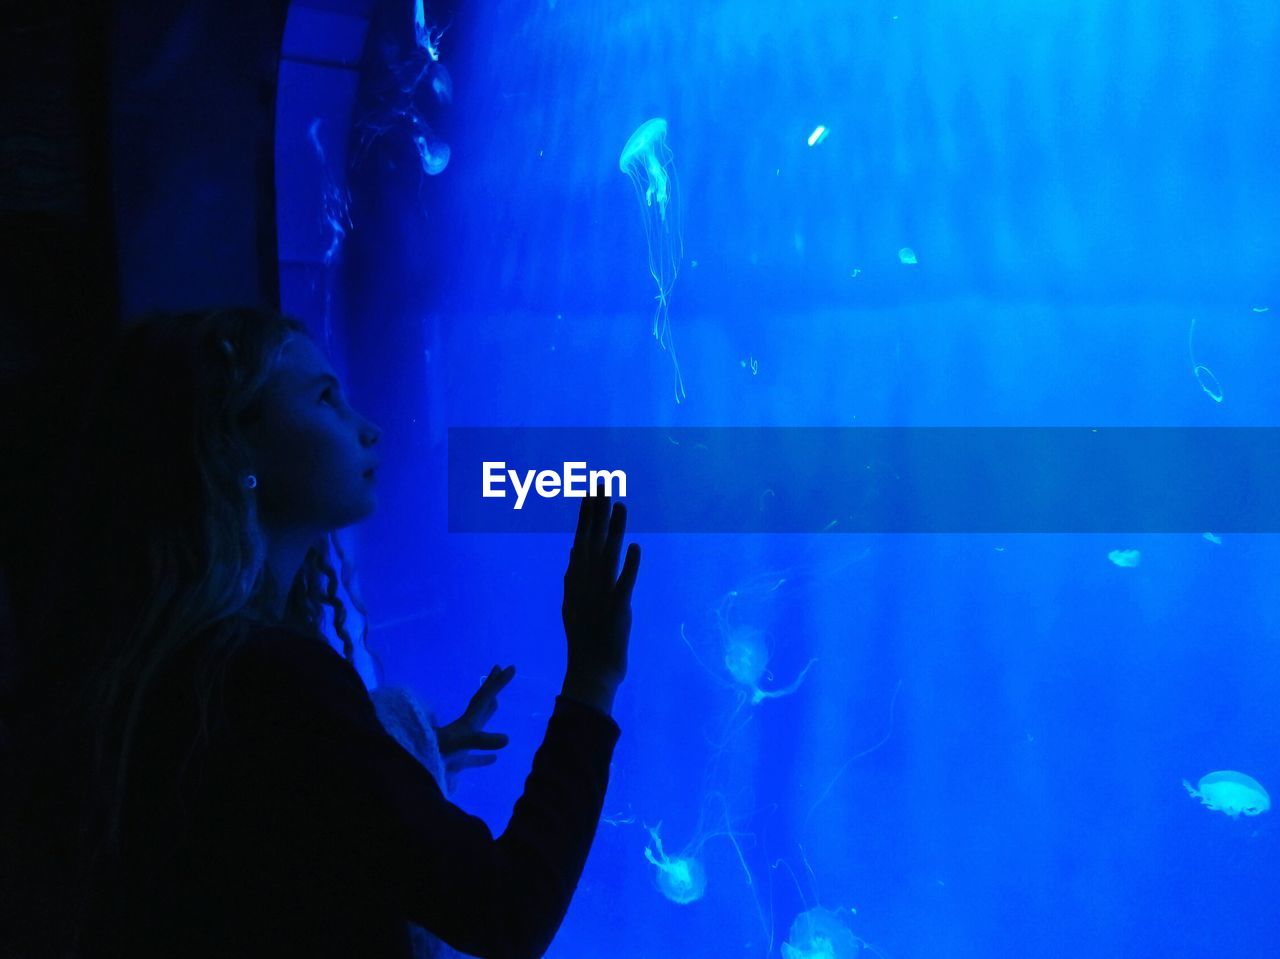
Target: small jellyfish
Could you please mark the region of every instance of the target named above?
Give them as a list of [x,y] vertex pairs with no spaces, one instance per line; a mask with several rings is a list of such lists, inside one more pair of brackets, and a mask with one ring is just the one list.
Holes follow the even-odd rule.
[[448,104],[452,103],[453,89],[452,80],[445,66],[437,62],[432,64],[429,72],[432,91],[441,103]]
[[1221,811],[1234,819],[1242,813],[1247,816],[1255,816],[1270,809],[1270,799],[1268,793],[1256,780],[1242,773],[1228,770],[1210,772],[1200,779],[1195,789],[1185,778],[1183,784],[1190,796],[1199,799],[1204,806],[1213,811]]
[[1202,534],[1204,539],[1216,545],[1222,545],[1222,538],[1211,532],[1206,532]]
[[1219,403],[1223,401],[1224,393],[1214,373],[1208,368],[1197,363],[1193,348],[1193,335],[1196,321],[1193,317],[1190,324],[1188,335],[1188,349],[1193,372],[1202,389],[1214,402]]
[[[680,905],[686,905],[703,897],[707,884],[707,875],[702,860],[702,849],[710,839],[724,837],[731,843],[746,877],[746,883],[755,896],[755,883],[736,833],[730,821],[727,804],[722,793],[714,791],[706,795],[699,817],[697,836],[677,855],[671,856],[666,853],[659,831],[662,824],[646,828],[652,839],[652,846],[647,845],[644,851],[645,859],[658,869],[653,881],[666,898]],[[758,916],[763,920],[763,913],[758,898],[756,904]]]
[[428,130],[424,130],[413,137],[413,142],[417,150],[423,171],[429,175],[437,175],[443,171],[448,164],[451,154],[450,147],[436,137]]
[[863,943],[851,930],[841,914],[845,910],[835,911],[818,906],[799,914],[793,922],[787,940],[781,944],[782,959],[850,959],[862,953]]
[[1108,559],[1117,566],[1125,568],[1132,568],[1139,565],[1141,557],[1140,551],[1136,549],[1130,549],[1128,550],[1113,550],[1108,553]]
[[659,834],[660,822],[656,827],[647,827],[657,851],[656,855],[651,847],[645,846],[645,858],[658,869],[655,880],[658,887],[669,900],[682,905],[688,904],[702,898],[706,887],[706,874],[701,862],[692,855],[667,857]]
[[749,691],[751,704],[756,705],[766,699],[783,697],[794,693],[803,682],[810,668],[817,662],[812,658],[804,667],[793,682],[783,688],[770,690],[762,689],[759,682],[763,679],[773,680],[773,675],[768,669],[769,653],[764,634],[752,627],[744,627],[732,631],[725,636],[723,663],[732,680]]
[[910,247],[904,247],[899,250],[898,254],[900,262],[905,265],[916,265],[918,262],[915,252]]
[[673,155],[667,143],[668,124],[664,118],[652,118],[639,126],[626,142],[619,159],[619,169],[631,179],[640,203],[648,250],[650,272],[658,289],[652,332],[663,350],[670,353],[674,371],[675,397],[678,404],[686,395],[673,343],[669,320],[669,299],[683,256],[683,240],[678,185]]

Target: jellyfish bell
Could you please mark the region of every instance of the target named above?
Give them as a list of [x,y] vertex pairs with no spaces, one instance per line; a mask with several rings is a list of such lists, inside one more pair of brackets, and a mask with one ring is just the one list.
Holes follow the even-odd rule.
[[453,89],[451,77],[443,64],[434,61],[431,65],[429,72],[431,89],[439,101],[444,104],[452,103]]
[[656,198],[660,215],[665,220],[667,207],[671,194],[669,187],[670,179],[667,170],[673,158],[666,141],[668,127],[665,119],[658,117],[646,121],[639,126],[628,139],[620,155],[619,162],[620,170],[637,181],[638,188],[643,188],[644,203],[651,206]]
[[1201,803],[1210,810],[1223,812],[1232,818],[1237,818],[1242,814],[1253,817],[1270,809],[1270,798],[1265,789],[1253,778],[1240,772],[1229,770],[1222,770],[1209,773],[1201,778],[1195,788],[1186,779],[1182,782],[1191,797],[1200,799]]
[[750,687],[756,687],[767,672],[768,652],[762,634],[757,630],[747,627],[737,631],[726,639],[724,658],[724,664],[731,677],[738,683]]
[[799,914],[792,924],[787,940],[781,946],[782,959],[852,959],[862,953],[862,943],[852,931],[838,912],[818,906]]
[[414,136],[413,141],[418,154],[422,169],[426,174],[434,176],[440,174],[448,164],[451,153],[449,146],[427,131]]

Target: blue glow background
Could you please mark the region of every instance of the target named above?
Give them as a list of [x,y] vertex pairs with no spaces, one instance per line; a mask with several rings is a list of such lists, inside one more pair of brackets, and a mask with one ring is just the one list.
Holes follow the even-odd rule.
[[[493,726],[513,736],[497,767],[466,774],[456,800],[500,831],[521,788],[564,668],[559,592],[571,536],[447,535],[443,500],[446,426],[761,425],[1277,425],[1280,184],[1275,175],[1280,10],[1274,3],[936,2],[504,2],[464,5],[440,46],[456,95],[437,125],[453,159],[379,220],[383,306],[346,320],[329,341],[360,405],[387,429],[380,512],[358,532],[372,640],[390,683],[411,685],[452,719],[494,662],[519,667]],[[1280,799],[1280,548],[1275,537],[1132,536],[643,536],[630,672],[615,713],[623,731],[597,844],[551,957],[776,956],[795,916],[810,907],[857,908],[850,928],[889,959],[1059,955],[1208,956],[1265,954],[1279,933],[1280,811],[1236,821],[1198,806],[1179,785],[1218,768],[1250,773]],[[685,257],[669,313],[689,399],[673,403],[670,361],[650,335],[653,294],[637,197],[616,163],[626,137],[651,115],[667,118],[683,203]],[[768,635],[777,687],[819,659],[795,695],[737,709],[715,613],[735,589],[734,622]],[[712,836],[699,848],[709,881],[702,901],[676,906],[656,889],[644,826],[658,824],[670,853],[695,842],[726,809],[737,842]],[[342,73],[332,86],[307,81],[280,129],[298,131],[352,78]],[[282,223],[282,282],[314,320],[319,300]],[[1195,360],[1214,370],[1225,396],[1215,404],[1194,378],[1187,333],[1195,317]],[[315,170],[300,159],[278,178],[319,191]],[[426,297],[398,298],[403,276],[425,277]],[[1141,549],[1138,568],[1110,564],[1110,549]],[[805,140],[819,123],[831,133],[812,149]],[[336,15],[313,27],[346,36]]]

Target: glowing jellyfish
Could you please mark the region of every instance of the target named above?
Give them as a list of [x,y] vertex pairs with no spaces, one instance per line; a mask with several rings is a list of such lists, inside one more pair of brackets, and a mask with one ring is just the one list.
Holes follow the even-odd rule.
[[682,905],[696,901],[703,896],[706,886],[705,868],[693,854],[668,857],[664,849],[659,832],[661,823],[648,829],[657,851],[656,855],[651,847],[645,846],[645,858],[658,869],[655,880],[658,887],[669,900]]
[[1195,358],[1193,347],[1193,335],[1196,321],[1193,317],[1190,324],[1188,335],[1188,349],[1193,372],[1202,389],[1214,402],[1219,403],[1223,401],[1223,391],[1213,372],[1208,368],[1198,364]]
[[1139,565],[1141,557],[1140,551],[1135,549],[1128,550],[1113,550],[1108,553],[1108,559],[1117,566],[1125,568],[1131,568]]
[[768,698],[778,698],[792,694],[799,688],[816,659],[811,659],[800,672],[793,682],[783,688],[767,690],[760,687],[761,679],[773,680],[773,674],[768,670],[769,650],[763,633],[751,627],[742,627],[726,634],[723,660],[725,668],[732,679],[749,693],[751,704],[756,705]]
[[673,155],[667,143],[668,123],[662,118],[653,118],[641,124],[626,142],[619,159],[619,168],[631,179],[640,203],[648,250],[649,268],[658,289],[652,332],[663,350],[670,353],[673,365],[675,397],[678,404],[686,396],[669,325],[669,299],[683,256],[681,214]]
[[852,931],[840,913],[818,906],[802,913],[793,921],[787,941],[781,944],[782,959],[849,959],[861,954],[864,944]]
[[708,793],[700,812],[696,837],[677,855],[669,855],[665,849],[660,834],[661,823],[653,827],[646,827],[653,842],[644,849],[645,859],[655,867],[654,883],[666,898],[677,904],[686,905],[703,898],[707,885],[707,874],[703,861],[702,849],[713,838],[726,838],[732,846],[752,894],[758,918],[764,931],[768,933],[769,929],[750,868],[729,817],[727,805],[722,794],[717,791]]
[[910,247],[905,247],[900,249],[898,254],[900,262],[905,265],[916,265],[918,261],[915,253]]
[[[734,716],[745,704],[757,705],[768,699],[775,699],[791,695],[800,688],[817,659],[811,657],[788,684],[777,686],[770,665],[775,649],[766,626],[780,619],[785,623],[786,594],[778,591],[790,581],[787,576],[765,574],[727,592],[714,610],[714,630],[698,631],[696,648],[682,623],[680,629],[682,639],[700,666],[719,684],[737,690],[739,701]],[[818,571],[827,575],[865,557],[869,551],[865,550]]]
[[1268,793],[1256,780],[1240,772],[1224,770],[1209,773],[1200,779],[1195,789],[1185,778],[1182,783],[1191,797],[1200,799],[1201,803],[1210,810],[1223,812],[1234,819],[1242,813],[1247,816],[1255,816],[1270,809],[1270,799]]
[[450,147],[434,135],[425,124],[420,124],[418,130],[412,138],[423,170],[428,175],[437,175],[443,171],[449,162],[451,154]]
[[444,104],[452,103],[453,89],[451,77],[443,64],[433,63],[429,71],[431,88],[439,101]]

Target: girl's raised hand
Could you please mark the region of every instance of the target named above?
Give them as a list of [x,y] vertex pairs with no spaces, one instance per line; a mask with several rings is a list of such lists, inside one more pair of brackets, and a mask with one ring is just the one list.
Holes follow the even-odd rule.
[[568,646],[567,682],[596,686],[607,692],[610,698],[626,674],[631,617],[630,601],[640,562],[640,547],[630,543],[620,575],[618,567],[626,520],[626,505],[619,503],[611,507],[602,483],[594,496],[583,497],[575,537],[564,579],[562,615]]

